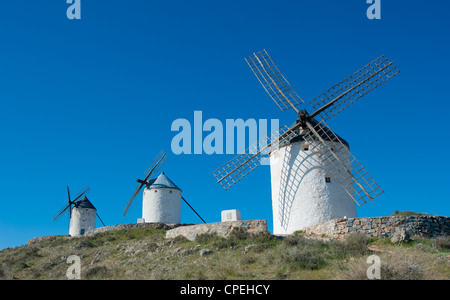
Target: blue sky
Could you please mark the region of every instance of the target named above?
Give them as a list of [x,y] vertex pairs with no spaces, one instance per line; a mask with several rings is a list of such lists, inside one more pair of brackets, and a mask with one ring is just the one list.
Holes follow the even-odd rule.
[[[173,155],[169,144],[176,133],[170,130],[173,121],[181,117],[193,122],[194,110],[202,111],[204,119],[279,119],[281,124],[291,124],[297,115],[291,111],[281,112],[261,87],[243,58],[265,48],[300,96],[307,102],[382,54],[394,62],[401,73],[328,122],[332,129],[349,142],[353,153],[386,192],[375,201],[357,209],[359,216],[379,216],[392,214],[396,210],[410,210],[448,216],[450,212],[448,192],[450,163],[448,159],[449,139],[448,110],[450,106],[448,91],[450,60],[448,1],[382,1],[382,20],[368,20],[366,0],[340,1],[152,1],[82,0],[82,20],[68,20],[66,16],[67,5],[65,0],[49,1],[22,0],[0,2],[0,249],[24,244],[33,237],[69,233],[66,218],[54,223],[51,218],[66,202],[66,184],[74,193],[88,185],[92,188],[89,196],[106,225],[135,222],[141,215],[141,198],[136,199],[125,219],[121,215],[136,185],[135,179],[142,176],[147,166],[160,150],[166,150],[168,160],[162,169],[183,191],[183,195],[207,222],[219,222],[221,209],[240,209],[243,219],[266,219],[272,230],[269,166],[261,166],[227,192],[215,181],[212,172],[234,155]],[[182,223],[200,223],[199,218],[182,204]]]

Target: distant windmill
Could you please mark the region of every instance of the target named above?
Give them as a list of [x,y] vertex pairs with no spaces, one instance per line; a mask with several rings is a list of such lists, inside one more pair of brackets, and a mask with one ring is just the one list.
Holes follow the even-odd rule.
[[[95,229],[96,221],[96,217],[98,217],[102,224],[105,225],[100,217],[97,213],[96,209],[86,196],[86,194],[90,191],[89,187],[84,188],[81,192],[77,194],[73,200],[71,200],[70,191],[67,185],[68,200],[68,204],[65,206],[55,215],[53,220],[56,222],[69,210],[69,235],[74,236],[84,235],[85,232],[89,230]],[[79,200],[82,196],[83,198]]]
[[322,94],[310,101],[314,111],[311,115],[305,110],[296,107],[304,103],[275,65],[265,49],[245,59],[266,91],[282,111],[292,108],[297,113],[298,119],[291,127],[283,126],[258,142],[244,153],[238,156],[215,171],[214,176],[226,190],[240,180],[262,163],[266,154],[270,156],[274,234],[291,233],[302,228],[332,219],[346,217],[356,217],[355,203],[361,206],[384,192],[350,152],[348,143],[332,131],[325,122],[354,102],[398,73],[392,62],[381,56]]
[[146,170],[144,180],[138,179],[136,180],[139,184],[137,188],[131,197],[122,215],[125,217],[133,201],[144,186],[143,199],[142,219],[145,222],[180,223],[180,209],[181,199],[189,206],[204,223],[205,222],[186,200],[181,195],[181,189],[179,188],[162,172],[158,177],[151,179],[154,174],[159,170],[166,161],[168,156],[162,150],[153,160]]
[[148,185],[150,181],[150,177],[158,171],[166,161],[167,157],[163,150],[154,158],[154,159],[147,168],[145,172],[145,176],[143,180],[139,179],[135,180],[140,184],[134,192],[129,200],[127,205],[123,213],[124,218],[125,217],[134,199],[138,194],[143,187]]

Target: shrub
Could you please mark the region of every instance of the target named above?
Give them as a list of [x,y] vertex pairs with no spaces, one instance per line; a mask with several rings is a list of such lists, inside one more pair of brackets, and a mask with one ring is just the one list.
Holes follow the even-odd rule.
[[203,244],[205,244],[209,242],[217,239],[219,237],[216,234],[212,233],[202,233],[204,234],[197,235],[195,239],[196,242]]
[[256,257],[248,255],[243,256],[240,260],[240,264],[242,265],[246,265],[255,263],[257,261]]
[[6,268],[7,267],[1,266],[0,267],[0,280],[5,280],[10,279],[9,273]]
[[206,280],[207,278],[205,274],[202,274],[204,273],[200,270],[199,269],[196,275],[196,278],[194,279],[199,280]]
[[430,253],[436,252],[436,249],[426,244],[421,243],[417,243],[413,245],[415,251],[416,250],[421,252]]
[[[380,270],[380,280],[422,280],[427,278],[425,269],[426,263],[417,255],[412,255],[405,252],[400,252],[392,254],[380,256],[381,263]],[[368,280],[367,275],[367,271],[370,264],[367,264],[365,256],[358,259],[350,261],[344,265],[340,265],[339,271],[337,269],[336,279],[353,280]]]
[[278,249],[280,258],[283,263],[295,269],[299,269],[312,270],[319,269],[326,265],[328,254],[328,245],[324,241],[313,239],[309,239],[301,236],[293,235],[285,238]]
[[342,241],[338,240],[331,240],[327,241],[296,235],[289,236],[283,239],[278,250],[281,262],[295,269],[313,270],[322,268],[328,264],[328,262],[334,259],[344,259],[344,258],[364,255],[369,253],[368,246],[370,239],[366,236],[362,234],[353,234],[348,236],[346,240]]
[[411,211],[404,211],[400,212],[397,210],[390,216],[415,216],[430,215],[426,213],[419,213]]
[[435,248],[440,251],[449,251],[450,249],[450,237],[448,236],[444,236],[442,237],[438,237],[434,239],[433,239],[432,243]]
[[131,232],[126,232],[125,235],[127,239],[131,240],[136,238],[136,236]]
[[291,236],[287,236],[284,240],[283,238],[283,244],[290,246],[296,246],[298,244],[299,240],[299,238],[303,238],[296,235],[289,235]]
[[40,250],[39,248],[35,247],[21,246],[23,247],[18,247],[17,254],[15,255],[14,256],[15,259],[23,259],[30,260],[41,257]]
[[186,237],[182,235],[180,235],[176,236],[174,239],[173,237],[173,242],[178,243],[182,243],[190,241],[186,238]]
[[369,250],[368,249],[368,245],[371,239],[364,234],[360,233],[355,233],[350,235],[345,239],[344,243],[345,251],[346,251],[348,255],[352,256],[363,255],[368,254]]
[[230,234],[229,233],[228,239],[233,240],[245,240],[249,238],[252,235],[243,228],[239,227],[234,227]]
[[261,232],[263,233],[251,234],[251,235],[250,239],[253,244],[255,244],[254,251],[258,253],[260,253],[268,249],[274,248],[275,246],[279,244],[280,240],[269,233],[267,232]]
[[224,249],[232,247],[237,245],[236,241],[233,239],[225,239],[221,238],[220,240],[216,241],[213,242],[213,246],[217,247],[219,249]]
[[388,258],[385,263],[381,262],[381,280],[421,280],[425,279],[425,273],[423,265],[419,262],[418,262],[416,258],[409,255],[396,255]]
[[85,278],[89,278],[106,279],[109,272],[108,268],[105,266],[95,266],[88,269],[84,275],[82,272],[81,276]]
[[93,242],[90,238],[84,237],[86,238],[82,238],[80,242],[78,244],[79,247],[91,248],[95,246]]
[[157,250],[158,246],[156,243],[152,242],[151,244],[150,242],[147,246],[147,250],[150,252],[155,252]]
[[346,237],[346,239],[342,241],[338,240],[332,240],[328,242],[329,248],[329,252],[330,258],[341,259],[358,256],[364,255],[368,255],[369,253],[368,245],[371,239],[365,235],[361,233],[354,233]]
[[282,260],[294,269],[314,270],[322,268],[326,264],[326,260],[323,253],[312,247],[289,247],[284,249],[280,254]]

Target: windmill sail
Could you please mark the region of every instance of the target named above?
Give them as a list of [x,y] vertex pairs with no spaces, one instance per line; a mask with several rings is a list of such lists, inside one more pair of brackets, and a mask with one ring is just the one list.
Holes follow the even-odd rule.
[[125,217],[127,212],[133,201],[143,186],[147,184],[147,180],[149,179],[151,175],[157,172],[165,162],[167,159],[167,155],[162,150],[154,159],[148,167],[147,167],[144,180],[137,180],[140,184],[136,189],[129,200],[125,209],[123,213],[124,218]]
[[83,196],[87,194],[88,192],[89,194],[90,188],[88,185],[87,187],[86,187],[80,192],[79,192],[71,202],[73,203]]
[[[289,143],[293,137],[300,135],[311,148],[319,156],[324,167],[327,171],[359,206],[369,202],[384,192],[352,154],[348,150],[348,145],[329,129],[325,122],[344,109],[368,93],[399,73],[398,69],[384,56],[379,57],[350,76],[309,102],[315,111],[309,115],[304,108],[300,110],[296,107],[304,103],[289,83],[279,71],[267,52],[263,50],[246,58],[248,64],[268,94],[281,110],[294,109],[298,115],[298,122],[289,128],[285,127],[280,128],[278,144]],[[262,157],[273,148],[273,144],[268,136],[212,173],[225,190],[232,186],[261,164]],[[261,143],[267,145],[267,147],[261,147]],[[315,117],[320,121],[316,122]]]
[[312,119],[313,118],[318,115],[325,121],[329,119],[356,101],[394,76],[399,73],[398,69],[385,57],[381,56],[331,88],[317,97],[310,101],[311,106],[317,111],[311,114]]
[[103,225],[104,226],[106,226],[100,217],[98,213],[96,215],[99,219]]
[[147,168],[145,172],[145,182],[151,174],[157,172],[165,162],[167,159],[167,157],[164,151],[161,151],[154,159]]
[[305,102],[298,96],[298,95],[289,83],[280,72],[266,51],[265,49],[248,57],[246,60],[248,64],[268,94],[279,107],[283,111],[292,108],[298,113],[300,111],[295,107]]
[[[71,201],[69,186],[68,185],[67,187],[68,199],[70,205]],[[70,217],[71,215],[71,210],[70,212]]]
[[[360,206],[372,200],[384,192],[358,161],[350,152],[339,137],[331,131],[323,120],[313,125],[307,121],[306,124],[308,128],[304,133],[304,138],[309,144],[310,149],[318,155],[324,167],[329,173],[341,186],[357,204]],[[333,141],[332,145],[324,140]]]
[[71,200],[70,191],[69,192],[69,188],[67,185],[68,200],[68,204],[64,206],[61,210],[59,210],[57,214],[54,216],[53,221],[57,222],[65,213],[68,209],[70,214],[69,216],[69,220],[70,220],[71,212],[71,208],[74,203],[81,197],[86,194],[90,191],[90,187],[86,187],[81,191],[80,191],[74,199],[75,200]]
[[128,202],[123,214],[123,216],[125,216],[134,199],[137,195],[141,189],[145,184],[146,183],[141,183],[136,189],[133,193],[131,197]]
[[297,135],[296,131],[300,126],[300,124],[295,124],[289,128],[284,125],[270,134],[263,138],[245,151],[245,152],[239,155],[213,172],[213,174],[217,180],[223,187],[226,190],[239,181],[261,164],[267,158],[263,157],[272,149],[277,147],[290,140]]
[[66,205],[55,214],[53,218],[53,221],[56,222],[64,215],[66,211],[71,205],[72,204],[67,204],[69,205]]

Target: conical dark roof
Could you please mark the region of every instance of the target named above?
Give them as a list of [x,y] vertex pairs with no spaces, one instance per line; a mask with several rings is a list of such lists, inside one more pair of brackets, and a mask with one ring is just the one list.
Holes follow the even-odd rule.
[[78,201],[73,205],[78,208],[83,208],[96,209],[93,205],[88,199],[85,195],[84,198],[82,200]]
[[176,185],[162,172],[155,180],[151,180],[149,183],[148,187],[149,189],[158,188],[169,188],[176,189],[181,191],[181,189]]

